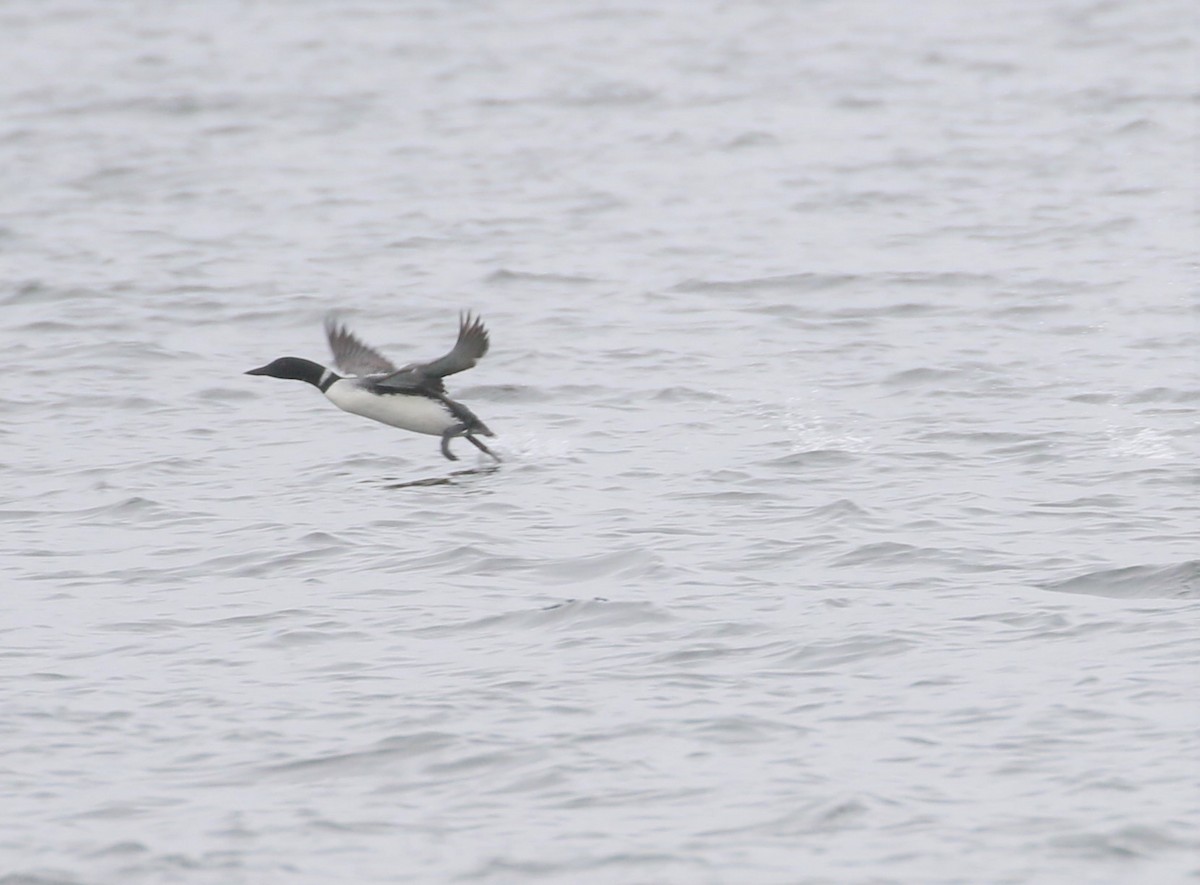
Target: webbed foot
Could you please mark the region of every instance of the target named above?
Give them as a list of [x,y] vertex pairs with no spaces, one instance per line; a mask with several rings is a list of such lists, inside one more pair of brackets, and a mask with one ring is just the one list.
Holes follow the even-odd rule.
[[493,452],[483,443],[470,433],[463,434],[469,442],[498,462],[503,460]]
[[445,458],[452,461],[458,461],[458,457],[451,452],[449,446],[450,440],[459,435],[463,435],[466,429],[465,425],[461,424],[456,424],[446,429],[441,435],[441,451]]

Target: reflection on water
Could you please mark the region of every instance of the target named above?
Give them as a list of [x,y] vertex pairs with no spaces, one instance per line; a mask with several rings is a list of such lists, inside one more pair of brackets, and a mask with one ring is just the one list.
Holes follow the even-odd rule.
[[[500,464],[492,464],[470,469],[454,471],[447,475],[437,476],[405,481],[393,481],[386,478],[382,480],[385,489],[397,489],[443,485],[451,485],[463,482],[463,478],[484,476],[496,473],[502,468]],[[381,480],[364,480],[363,484],[377,484]]]

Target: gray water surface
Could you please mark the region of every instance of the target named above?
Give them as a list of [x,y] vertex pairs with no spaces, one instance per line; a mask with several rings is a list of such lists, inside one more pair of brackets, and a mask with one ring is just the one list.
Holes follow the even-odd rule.
[[[1200,576],[1195,275],[1196,12],[1181,0],[889,4],[881,2],[613,3],[46,3],[0,8],[7,74],[0,79],[0,306],[3,571],[0,758],[0,884],[336,882],[863,883],[1188,882],[1200,875]],[[436,441],[342,414],[305,385],[240,374],[279,355],[326,359],[320,324],[328,308],[399,363],[439,355],[452,341],[459,308],[480,310],[492,331],[492,354],[449,387],[498,433],[499,469],[460,441],[458,465],[441,459]]]

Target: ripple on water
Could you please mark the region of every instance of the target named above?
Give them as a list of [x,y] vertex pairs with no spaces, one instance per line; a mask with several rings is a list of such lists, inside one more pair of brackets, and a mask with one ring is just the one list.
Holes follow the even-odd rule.
[[675,616],[654,604],[642,602],[613,602],[602,599],[572,600],[531,611],[517,611],[489,616],[457,624],[432,626],[415,631],[420,635],[433,636],[471,631],[496,631],[521,630],[530,631],[553,630],[566,631],[596,627],[621,628],[662,624],[676,620]]
[[1148,598],[1183,599],[1200,598],[1200,560],[1190,560],[1175,565],[1157,566],[1142,565],[1096,571],[1064,580],[1038,585],[1045,589],[1060,592],[1129,599]]
[[818,448],[769,459],[759,462],[759,466],[791,470],[816,466],[840,466],[852,464],[860,460],[860,456],[853,452],[835,448]]
[[462,744],[462,738],[458,735],[442,732],[426,731],[384,738],[362,749],[348,752],[318,754],[258,768],[254,775],[271,780],[306,781],[368,774],[391,766],[394,762],[415,760],[443,753]]

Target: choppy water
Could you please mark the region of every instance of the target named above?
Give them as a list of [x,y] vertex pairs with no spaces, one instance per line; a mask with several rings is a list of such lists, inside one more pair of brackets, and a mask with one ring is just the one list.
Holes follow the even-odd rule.
[[[1200,876],[1200,679],[1195,258],[1196,12],[1179,2],[813,3],[98,4],[55,1],[0,9],[8,72],[0,81],[0,219],[4,593],[0,883],[518,882],[1177,882]],[[493,331],[493,354],[450,387],[499,433],[505,464],[442,461],[435,442],[340,414],[306,386],[239,374],[280,354],[324,358],[319,321],[330,306],[397,361],[437,355],[451,340],[459,307],[480,309]]]

